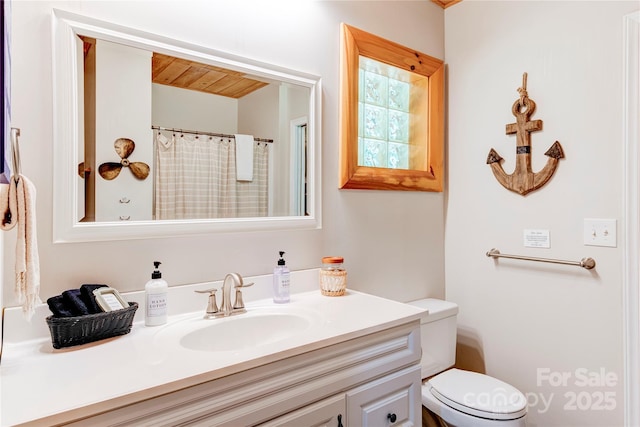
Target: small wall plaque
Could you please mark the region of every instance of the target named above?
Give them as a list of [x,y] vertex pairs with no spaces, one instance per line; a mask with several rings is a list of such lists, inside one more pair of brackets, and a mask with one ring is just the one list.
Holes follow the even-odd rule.
[[524,234],[524,247],[545,248],[550,248],[550,235],[549,230],[531,229],[525,229],[523,234]]

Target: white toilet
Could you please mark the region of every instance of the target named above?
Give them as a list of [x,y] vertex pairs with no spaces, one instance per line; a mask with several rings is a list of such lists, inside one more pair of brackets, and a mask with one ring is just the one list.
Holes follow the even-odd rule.
[[422,387],[422,405],[451,427],[524,427],[527,409],[525,396],[518,390],[510,385],[495,378],[482,374],[453,368],[449,369],[455,362],[458,305],[450,302],[434,299],[424,299],[408,303],[428,310],[421,321],[422,369],[422,377],[424,381]]

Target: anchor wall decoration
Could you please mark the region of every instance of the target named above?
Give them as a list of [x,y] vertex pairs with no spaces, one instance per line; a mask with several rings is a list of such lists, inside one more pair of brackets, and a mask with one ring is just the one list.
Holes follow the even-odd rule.
[[516,164],[514,172],[510,175],[506,174],[500,162],[504,159],[492,148],[489,153],[486,163],[490,165],[496,179],[507,189],[524,195],[541,187],[548,182],[556,170],[559,159],[564,158],[564,154],[560,144],[557,140],[545,153],[548,158],[546,164],[540,172],[534,173],[531,166],[531,132],[542,130],[543,124],[542,120],[529,120],[530,116],[534,113],[536,106],[535,102],[529,98],[526,90],[527,80],[527,73],[523,73],[523,85],[518,90],[520,96],[514,103],[511,110],[516,119],[516,123],[506,124],[506,134],[516,134]]

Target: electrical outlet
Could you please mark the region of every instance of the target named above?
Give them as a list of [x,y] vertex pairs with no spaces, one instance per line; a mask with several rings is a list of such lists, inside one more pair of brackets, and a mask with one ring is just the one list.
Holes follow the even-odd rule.
[[616,219],[584,219],[584,245],[594,246],[615,247],[617,246],[617,234]]

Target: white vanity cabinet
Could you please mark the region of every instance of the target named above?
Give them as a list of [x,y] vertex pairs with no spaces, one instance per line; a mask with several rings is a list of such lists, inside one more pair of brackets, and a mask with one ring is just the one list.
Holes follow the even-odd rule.
[[405,324],[343,341],[332,345],[317,344],[315,349],[288,357],[273,355],[272,360],[240,372],[166,394],[159,390],[156,397],[76,421],[67,425],[80,426],[235,426],[344,426],[420,426],[421,408],[420,390],[421,380],[419,363],[421,355],[419,321],[415,320]]
[[374,381],[365,384],[357,388],[310,405],[265,423],[258,425],[262,427],[297,427],[304,426],[317,427],[324,426],[329,427],[360,426],[376,427],[383,426],[413,426],[420,425],[415,416],[420,417],[420,409],[416,409],[416,398],[420,407],[420,367],[414,366],[391,374]]
[[[421,425],[421,422],[416,422],[416,417],[421,418],[421,395],[420,366],[412,366],[361,386],[347,393],[348,420],[350,425],[374,427],[385,425],[391,425],[408,426]],[[415,401],[419,402],[416,407]]]

